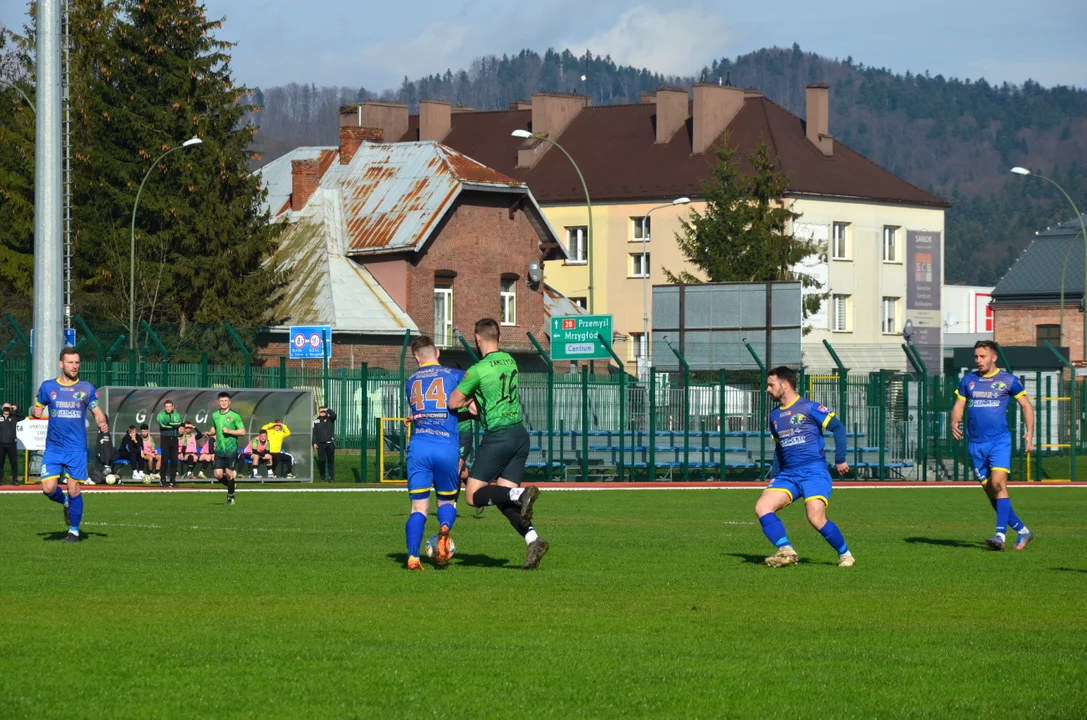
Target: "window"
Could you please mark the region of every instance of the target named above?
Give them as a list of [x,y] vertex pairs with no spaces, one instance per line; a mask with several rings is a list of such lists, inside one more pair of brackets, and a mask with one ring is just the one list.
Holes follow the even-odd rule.
[[848,308],[850,297],[849,295],[839,295],[837,294],[832,296],[832,310],[833,314],[832,321],[832,331],[843,332],[848,331]]
[[453,290],[451,285],[436,285],[434,291],[434,342],[437,347],[450,347],[453,343]]
[[567,245],[567,253],[568,255],[567,264],[585,264],[587,261],[587,226],[566,227]]
[[644,241],[650,240],[651,228],[651,218],[646,215],[641,217],[631,217],[631,241],[643,241],[643,220],[644,222]]
[[644,333],[631,333],[630,351],[630,360],[647,359],[648,349]]
[[882,334],[898,334],[897,312],[899,298],[889,297],[882,298]]
[[832,251],[832,259],[841,260],[846,260],[850,259],[849,250],[849,223],[835,222],[833,226]]
[[883,226],[883,262],[888,263],[901,263],[899,256],[897,242],[897,233],[898,227],[892,226]]
[[516,279],[501,279],[501,302],[500,325],[516,325]]
[[575,305],[583,310],[588,308],[587,302],[587,298],[582,296],[583,297],[569,297],[568,300]]
[[645,277],[649,277],[649,273],[650,253],[635,253],[630,255],[630,277],[634,277],[638,278]]
[[1036,346],[1044,347],[1047,340],[1055,347],[1060,347],[1060,326],[1056,324],[1045,324],[1036,326]]

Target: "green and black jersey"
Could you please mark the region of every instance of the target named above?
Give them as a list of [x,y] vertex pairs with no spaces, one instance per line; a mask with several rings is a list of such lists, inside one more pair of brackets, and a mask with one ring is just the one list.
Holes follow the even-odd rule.
[[485,356],[468,370],[457,389],[466,396],[474,397],[479,407],[480,417],[485,433],[521,425],[522,419],[519,391],[519,379],[516,361],[507,353],[502,351],[494,351]]
[[232,457],[238,454],[238,436],[223,433],[223,429],[236,430],[244,430],[245,426],[239,414],[232,410],[223,411],[217,410],[212,413],[211,421],[215,430],[215,455],[220,456],[227,456]]

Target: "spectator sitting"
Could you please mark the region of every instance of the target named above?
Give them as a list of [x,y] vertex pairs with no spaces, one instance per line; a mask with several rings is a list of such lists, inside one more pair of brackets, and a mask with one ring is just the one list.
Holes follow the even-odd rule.
[[196,464],[199,459],[199,440],[203,438],[203,434],[191,423],[186,422],[179,428],[178,453],[180,463],[187,468],[185,475],[185,479],[193,479]]
[[127,432],[117,449],[116,458],[120,460],[126,460],[130,465],[132,469],[132,479],[136,481],[142,480],[143,476],[143,470],[142,445],[137,433],[137,429],[135,425],[129,425]]
[[156,451],[156,445],[149,433],[149,425],[145,424],[140,425],[141,457],[152,472],[151,479],[156,480],[160,479],[161,457]]
[[[214,460],[215,445],[215,441],[214,437],[210,437],[205,435],[206,439],[205,443],[201,446],[198,452],[198,460],[201,464],[197,477],[200,479],[207,479],[205,472]],[[194,432],[200,435],[199,431],[194,428]]]
[[267,432],[262,430],[243,450],[243,456],[249,457],[252,467],[252,477],[256,478],[259,477],[259,464],[264,461],[267,465],[267,478],[273,478],[273,457],[269,449],[269,441]]
[[288,479],[294,479],[293,468],[293,457],[286,453],[282,449],[284,439],[290,436],[291,432],[288,426],[284,424],[280,418],[276,418],[273,422],[263,426],[262,431],[266,432],[269,442],[269,449],[273,458],[272,468],[277,477],[280,474],[275,471],[282,466],[285,466],[286,471],[282,476]]

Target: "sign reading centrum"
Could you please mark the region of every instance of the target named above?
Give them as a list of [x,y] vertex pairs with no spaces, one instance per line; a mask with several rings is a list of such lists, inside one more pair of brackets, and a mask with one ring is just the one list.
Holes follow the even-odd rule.
[[551,317],[551,356],[553,360],[584,360],[607,359],[611,357],[607,350],[600,341],[598,335],[602,335],[610,341],[612,337],[612,315],[585,315],[583,316],[559,317]]

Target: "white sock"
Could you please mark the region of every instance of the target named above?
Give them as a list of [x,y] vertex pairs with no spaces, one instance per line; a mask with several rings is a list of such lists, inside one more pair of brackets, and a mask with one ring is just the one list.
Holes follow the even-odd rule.
[[996,535],[1003,543],[1006,539],[1006,534],[1003,532],[997,532]]
[[523,488],[511,488],[509,491],[509,497],[512,502],[518,502],[521,496],[524,491]]
[[526,534],[525,537],[526,544],[530,544],[538,539],[538,535],[534,528],[530,528]]
[[1024,525],[1021,530],[1017,531],[1018,535],[1021,536],[1030,534],[1030,531],[1028,527]]

